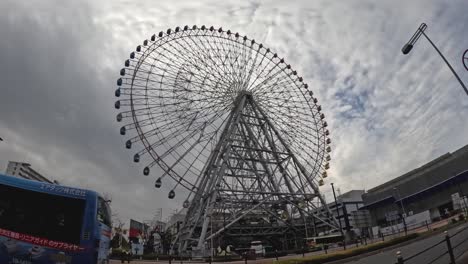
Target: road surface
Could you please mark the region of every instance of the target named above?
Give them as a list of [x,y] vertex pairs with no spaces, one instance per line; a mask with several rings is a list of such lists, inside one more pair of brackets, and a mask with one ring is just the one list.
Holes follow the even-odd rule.
[[[384,251],[380,253],[348,262],[344,263],[351,264],[372,264],[376,263],[381,264],[392,264],[396,263],[396,252],[400,251],[402,255],[405,259],[441,241],[445,239],[445,234],[441,233],[415,242],[407,245],[390,250]],[[406,264],[427,264],[440,255],[447,251],[447,244],[444,240],[444,242],[430,250],[414,258],[404,262]],[[468,229],[466,229],[451,239],[452,246],[455,246],[463,241],[468,239]],[[455,258],[459,257],[468,250],[468,240],[456,248],[454,251]],[[432,263],[437,264],[446,264],[450,263],[450,259],[448,255],[446,255]],[[468,227],[468,224],[464,224],[448,231],[448,235],[452,235],[461,230]]]
[[[415,242],[407,245],[389,250],[382,249],[382,252],[369,256],[355,259],[347,262],[339,261],[335,263],[358,264],[395,264],[396,260],[396,252],[400,251],[405,259],[439,242],[444,240],[446,234],[442,233]],[[468,223],[452,228],[448,231],[448,235],[452,235],[462,230],[464,230],[450,240],[453,247],[461,243],[457,248],[454,249],[455,258],[459,260],[463,253],[468,252],[468,241],[462,243],[461,242],[468,239]],[[425,253],[410,260],[403,263],[407,264],[427,264],[435,258],[447,251],[447,245],[445,241],[444,242]],[[131,264],[157,264],[155,263],[167,264],[169,261],[161,261],[157,262],[153,261],[142,261],[132,260]],[[255,264],[274,263],[274,259],[261,259],[257,260],[249,260],[248,263]],[[446,264],[450,263],[449,255],[446,255],[432,263],[435,264]],[[301,254],[294,256],[290,256],[282,257],[279,259],[301,258]],[[243,264],[245,261],[236,261],[234,262],[223,262],[226,264]],[[113,259],[109,264],[117,264],[122,262]],[[172,264],[180,264],[180,261],[172,261]],[[192,263],[194,262],[182,262],[184,263]],[[458,262],[456,264],[464,264]]]

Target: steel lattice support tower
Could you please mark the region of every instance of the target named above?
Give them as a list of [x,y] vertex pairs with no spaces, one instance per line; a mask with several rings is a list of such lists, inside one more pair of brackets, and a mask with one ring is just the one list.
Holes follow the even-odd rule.
[[[332,228],[336,228],[336,219],[330,219],[331,214],[327,205],[320,193],[316,183],[310,180],[308,173],[297,159],[272,123],[248,92],[243,92],[238,96],[220,140],[205,167],[198,190],[191,202],[183,227],[176,239],[175,244],[179,244],[181,253],[186,251],[188,247],[193,248],[195,254],[205,254],[205,246],[208,241],[220,234],[248,214],[257,211],[265,212],[283,222],[286,227],[295,228],[293,224],[284,220],[293,217],[293,211],[302,217],[314,217],[317,221],[326,223]],[[214,215],[228,215],[228,219],[224,219],[222,226],[211,223]],[[317,204],[325,207],[327,213],[321,214]]]
[[[322,107],[304,79],[282,58],[261,43],[240,34],[218,28],[195,25],[180,27],[155,34],[142,42],[125,62],[117,82],[115,109],[120,109],[116,117],[117,122],[121,122],[120,135],[127,136],[125,148],[134,149],[132,161],[144,163],[143,176],[156,176],[154,184],[156,189],[167,190],[169,199],[182,197],[187,216],[173,244],[180,252],[188,252],[191,247],[195,255],[203,255],[208,242],[225,234],[244,236],[251,235],[259,236],[289,232],[300,233],[308,223],[323,223],[333,229],[338,229],[338,225],[319,191],[319,186],[323,185],[329,168],[331,142]],[[259,218],[264,222],[275,223],[264,227],[249,227],[244,221]]]

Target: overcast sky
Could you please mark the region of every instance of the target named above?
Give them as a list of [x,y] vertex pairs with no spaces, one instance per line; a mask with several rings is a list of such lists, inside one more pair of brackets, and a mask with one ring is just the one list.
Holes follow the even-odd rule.
[[[463,0],[437,1],[368,1],[364,0],[334,1],[239,1],[173,1],[90,1],[0,0],[0,138],[0,170],[5,171],[8,160],[29,162],[39,172],[66,185],[86,187],[111,196],[113,209],[125,221],[132,217],[138,220],[150,219],[159,207],[167,215],[182,204],[182,194],[172,201],[167,198],[167,190],[153,188],[154,178],[143,177],[142,168],[132,162],[133,154],[124,148],[124,139],[118,133],[119,125],[115,120],[116,111],[113,107],[115,85],[118,73],[129,53],[145,39],[162,30],[193,24],[220,27],[244,34],[269,47],[287,60],[303,77],[317,96],[329,123],[333,148],[329,182],[333,181],[342,193],[352,189],[368,189],[400,175],[439,156],[468,144],[468,98],[445,64],[426,40],[421,38],[410,55],[402,56],[400,49],[423,21],[428,24],[427,33],[441,50],[464,81],[468,83],[468,74],[462,64],[462,54],[468,47],[468,2]],[[322,189],[328,196],[330,191],[327,183]]]

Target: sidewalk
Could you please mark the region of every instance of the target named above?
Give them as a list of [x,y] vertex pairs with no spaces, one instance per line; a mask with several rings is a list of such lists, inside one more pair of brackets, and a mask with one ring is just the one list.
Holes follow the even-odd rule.
[[[423,226],[410,230],[408,230],[408,234],[415,233],[422,233],[431,232],[435,229],[438,229],[447,225],[448,225],[453,217],[429,224],[429,230],[427,226]],[[275,262],[275,258],[269,258],[267,259],[248,260],[249,263],[262,264],[271,263]],[[169,262],[167,260],[163,261],[145,260],[134,260],[129,263],[137,264],[142,263],[148,264],[149,263],[162,263],[166,264]],[[302,254],[291,255],[284,256],[277,258],[280,260],[284,260],[296,258],[302,258],[303,256]],[[321,251],[309,252],[304,254],[304,258],[305,257],[325,254],[325,250],[319,250]],[[392,239],[397,237],[404,236],[404,231],[384,237],[385,241]],[[196,263],[206,263],[201,261],[185,261],[173,260],[171,264]],[[461,264],[465,263],[468,264],[468,252],[458,260],[456,264]],[[333,247],[328,249],[326,253],[332,253],[336,252],[343,251],[343,247],[342,246],[338,247]],[[367,245],[369,245],[383,241],[381,237],[367,240]],[[358,247],[355,242],[354,244],[349,244],[345,247],[348,249],[365,246],[365,244],[358,243]],[[240,260],[238,261],[228,262],[226,263],[240,264],[244,264],[244,260]],[[115,264],[120,263],[120,260],[113,260],[109,263]],[[370,252],[368,254],[374,254],[376,253]],[[390,246],[391,248],[395,246]]]

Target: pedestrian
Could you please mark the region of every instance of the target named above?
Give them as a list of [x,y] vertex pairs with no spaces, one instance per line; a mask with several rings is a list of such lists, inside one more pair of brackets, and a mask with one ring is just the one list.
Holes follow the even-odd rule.
[[132,258],[132,253],[131,252],[127,252],[127,263],[131,263],[130,262]]

